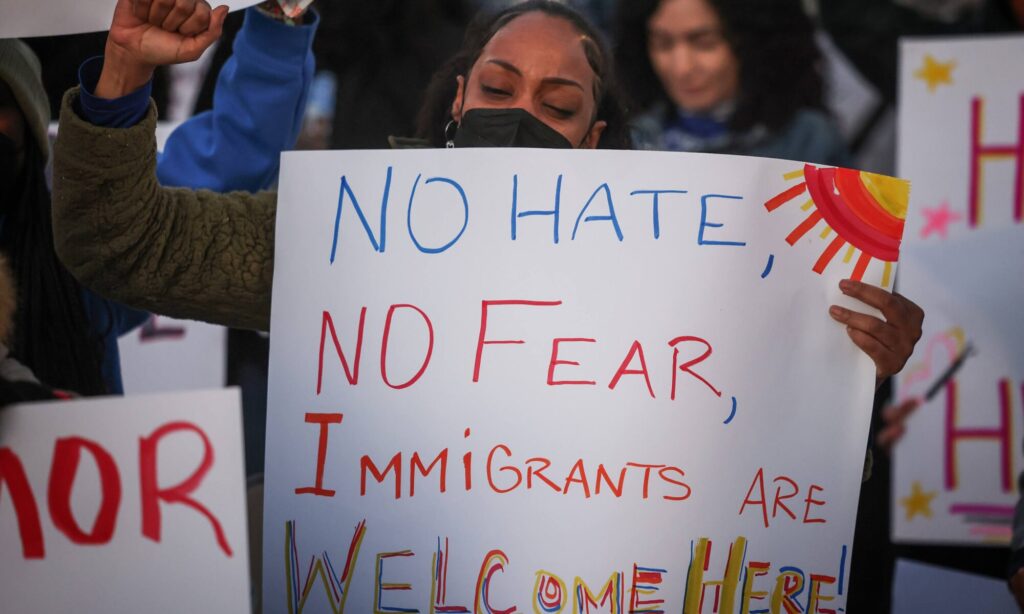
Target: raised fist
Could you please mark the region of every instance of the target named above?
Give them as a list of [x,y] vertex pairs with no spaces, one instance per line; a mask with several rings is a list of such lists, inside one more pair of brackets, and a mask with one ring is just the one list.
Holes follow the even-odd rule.
[[150,80],[156,66],[194,61],[219,38],[228,9],[225,5],[213,10],[205,0],[118,0],[107,40],[103,68],[95,93],[98,97],[113,99],[137,90]]
[[205,0],[118,0],[108,38],[107,51],[125,55],[140,63],[155,66],[193,61],[199,58],[205,50],[219,38],[228,9],[225,5],[213,10]]

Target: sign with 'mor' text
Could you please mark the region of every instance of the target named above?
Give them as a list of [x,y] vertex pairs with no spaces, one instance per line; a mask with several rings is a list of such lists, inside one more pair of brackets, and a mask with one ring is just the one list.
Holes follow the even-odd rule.
[[249,613],[250,591],[239,391],[221,391],[34,403],[0,408],[0,581],[3,612],[13,614],[68,611],[84,611],[113,613],[207,611]]

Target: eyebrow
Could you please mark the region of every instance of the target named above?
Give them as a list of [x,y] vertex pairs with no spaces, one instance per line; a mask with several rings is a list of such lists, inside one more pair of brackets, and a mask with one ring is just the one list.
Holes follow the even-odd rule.
[[718,27],[703,27],[692,30],[676,33],[664,29],[656,28],[649,28],[648,33],[649,36],[663,36],[673,38],[681,38],[685,40],[693,40],[708,35],[723,35],[722,29]]
[[[585,91],[584,87],[578,82],[574,80],[562,77],[544,77],[541,82],[560,85],[573,86]],[[511,63],[507,61],[499,59],[489,59],[486,63],[494,64],[502,68],[519,76],[523,76],[521,70]]]

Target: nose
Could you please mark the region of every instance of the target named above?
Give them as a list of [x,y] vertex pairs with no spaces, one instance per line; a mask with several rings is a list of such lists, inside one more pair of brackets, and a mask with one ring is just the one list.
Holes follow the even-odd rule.
[[542,102],[537,92],[528,87],[521,87],[514,100],[508,101],[507,108],[518,108],[526,111],[550,127],[557,130],[557,127],[551,125],[547,118],[547,114],[544,111]]
[[686,44],[685,42],[679,41],[671,48],[670,63],[672,73],[675,77],[684,79],[690,76],[695,70],[697,65],[695,55],[690,45]]

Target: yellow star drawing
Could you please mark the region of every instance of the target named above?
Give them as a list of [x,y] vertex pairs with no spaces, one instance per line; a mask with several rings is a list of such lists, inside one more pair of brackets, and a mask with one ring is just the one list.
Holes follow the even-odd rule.
[[918,480],[912,483],[912,490],[910,495],[900,499],[901,504],[906,508],[906,520],[911,521],[918,513],[928,518],[932,517],[931,500],[937,496],[937,492],[924,492]]
[[944,83],[950,85],[953,83],[952,76],[952,72],[956,66],[956,62],[952,60],[945,62],[939,62],[929,54],[925,54],[924,63],[914,74],[915,78],[921,79],[926,82],[930,92],[934,92],[937,86]]

